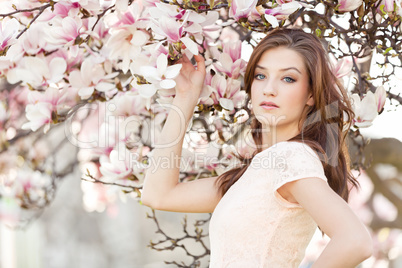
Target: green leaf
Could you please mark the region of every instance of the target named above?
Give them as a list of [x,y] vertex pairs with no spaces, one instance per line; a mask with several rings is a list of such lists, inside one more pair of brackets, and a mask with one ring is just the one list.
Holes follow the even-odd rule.
[[383,4],[384,5],[380,5],[380,9],[381,11],[384,15],[388,13],[384,11],[384,9],[385,5]]
[[391,49],[392,51],[392,47],[390,47],[386,49],[383,53],[383,55],[387,54]]

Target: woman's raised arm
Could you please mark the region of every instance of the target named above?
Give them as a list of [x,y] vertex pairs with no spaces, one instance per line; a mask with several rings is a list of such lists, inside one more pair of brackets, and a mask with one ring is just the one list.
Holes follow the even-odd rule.
[[[155,209],[182,212],[212,212],[219,200],[218,192],[214,185],[214,183],[217,177],[206,178],[184,183],[179,183],[180,163],[183,141],[188,124],[191,119],[203,86],[205,77],[205,63],[202,56],[196,54],[197,68],[192,65],[188,58],[184,56],[180,62],[182,66],[180,74],[176,79],[176,95],[171,105],[167,119],[161,133],[160,138],[154,146],[153,154],[146,172],[141,198],[142,203]],[[161,167],[160,163],[170,163],[166,166]]]

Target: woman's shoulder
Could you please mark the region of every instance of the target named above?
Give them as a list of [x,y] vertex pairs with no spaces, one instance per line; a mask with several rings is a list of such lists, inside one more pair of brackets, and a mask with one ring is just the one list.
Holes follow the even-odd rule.
[[310,146],[310,145],[305,142],[301,141],[282,141],[272,145],[272,150],[275,154],[280,155],[287,157],[291,157],[304,158],[304,157],[309,158],[313,158],[318,160],[320,159],[317,151]]

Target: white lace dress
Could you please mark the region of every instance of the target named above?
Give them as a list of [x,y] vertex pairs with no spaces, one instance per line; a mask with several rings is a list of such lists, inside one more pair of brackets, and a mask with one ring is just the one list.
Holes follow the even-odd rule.
[[249,167],[238,181],[229,188],[216,207],[211,218],[209,229],[211,253],[210,260],[210,268],[282,268],[298,267],[304,256],[305,250],[317,227],[315,222],[303,207],[296,203],[290,203],[279,195],[277,189],[288,182],[300,179],[315,177],[327,181],[322,164],[317,155],[309,146],[303,143],[284,141],[278,143],[259,153],[254,157]]

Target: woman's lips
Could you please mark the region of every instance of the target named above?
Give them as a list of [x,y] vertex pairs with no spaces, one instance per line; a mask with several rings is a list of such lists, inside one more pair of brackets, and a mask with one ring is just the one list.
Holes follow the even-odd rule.
[[262,108],[268,110],[277,109],[278,107],[266,105],[261,105]]

